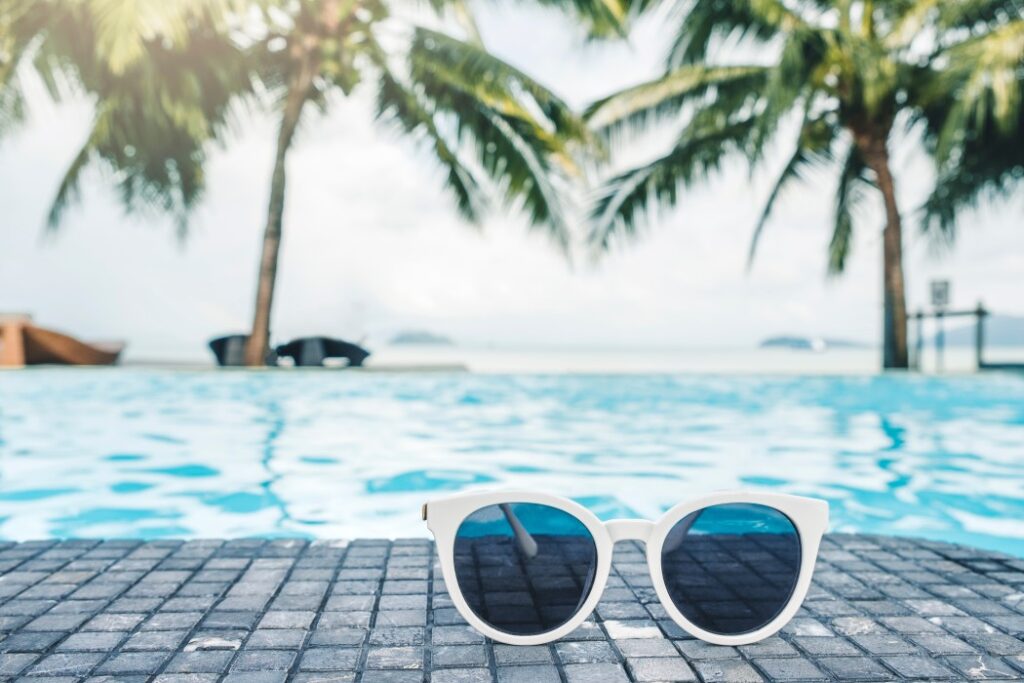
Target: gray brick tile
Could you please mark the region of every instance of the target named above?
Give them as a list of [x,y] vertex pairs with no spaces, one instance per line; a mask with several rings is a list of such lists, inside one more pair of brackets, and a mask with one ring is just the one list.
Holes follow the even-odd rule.
[[959,678],[954,672],[929,657],[918,655],[906,655],[881,658],[884,664],[898,674],[908,679],[939,680],[946,680]]
[[469,626],[445,626],[439,627],[435,626],[432,630],[432,644],[436,645],[443,644],[459,644],[480,643],[484,642],[484,637]]
[[304,629],[259,629],[255,630],[243,646],[247,649],[283,649],[300,650],[308,634]]
[[862,654],[861,650],[847,639],[835,637],[795,637],[792,642],[801,650],[814,657],[833,656],[857,656]]
[[254,627],[259,617],[258,612],[233,612],[216,610],[209,613],[201,622],[201,627],[207,629],[249,629]]
[[[558,660],[564,665],[594,663],[613,663],[618,662],[618,657],[609,643],[602,641],[565,641],[554,644]],[[622,649],[622,643],[629,641],[618,641],[620,651],[626,654]],[[659,642],[642,640],[633,642]]]
[[140,674],[151,675],[156,673],[160,668],[171,656],[171,652],[165,651],[155,651],[153,652],[123,652],[115,655],[106,661],[97,668],[97,673],[117,675],[126,674]]
[[749,663],[740,660],[712,659],[693,663],[702,680],[706,683],[760,683],[765,680]]
[[973,680],[1011,679],[1020,677],[1020,672],[1015,670],[1008,662],[996,657],[988,655],[959,655],[945,658],[947,662],[958,672],[968,679]]
[[0,654],[0,676],[14,676],[22,672],[38,659],[38,655],[31,653],[9,653],[5,654]]
[[354,683],[356,676],[355,672],[321,672],[317,673],[301,672],[291,678],[292,683]]
[[316,616],[316,611],[268,611],[259,622],[259,628],[264,629],[276,629],[280,628],[297,629],[308,629]]
[[483,668],[461,668],[457,669],[444,669],[432,672],[431,677],[431,683],[492,683],[493,679],[492,675],[489,669]]
[[627,658],[627,667],[635,680],[642,683],[657,681],[697,681],[696,675],[694,671],[686,661],[679,657],[665,658],[653,658]]
[[34,619],[24,627],[24,631],[61,632],[68,632],[77,629],[81,624],[89,619],[89,614],[45,614]]
[[287,679],[287,672],[279,671],[274,671],[252,672],[246,672],[230,673],[222,679],[222,683],[284,683]]
[[547,664],[553,661],[552,655],[548,646],[522,646],[500,645],[495,644],[493,648],[495,661],[498,666],[512,666],[532,664]]
[[425,639],[425,629],[416,627],[389,627],[385,628],[375,628],[369,632],[369,642],[371,645],[394,646],[399,646],[422,645]]
[[423,647],[370,647],[367,653],[366,662],[367,669],[421,669],[423,665]]
[[629,683],[629,679],[623,667],[617,663],[581,663],[579,664],[569,664],[564,667],[567,683]]
[[197,652],[179,653],[172,658],[165,668],[165,672],[176,673],[208,673],[219,674],[224,672],[234,655],[232,651],[201,651]]
[[797,681],[826,680],[826,676],[815,664],[808,660],[800,658],[758,658],[751,661],[769,679],[777,681]]
[[57,651],[82,652],[109,652],[113,650],[128,637],[128,632],[82,632],[72,634],[57,646]]
[[29,675],[34,676],[86,676],[106,655],[99,653],[58,653],[46,656],[29,669]]
[[929,653],[936,655],[958,655],[971,654],[977,651],[976,648],[959,638],[945,633],[928,633],[924,634],[912,634],[908,636],[910,640]]
[[816,661],[824,670],[832,674],[841,681],[887,681],[892,679],[892,673],[870,658],[861,656],[853,656],[851,657],[822,657]]
[[[676,646],[685,657],[691,660],[708,660],[741,659],[740,651],[736,648],[730,647],[719,646],[697,640],[688,640],[676,642]],[[634,656],[644,656],[642,653]]]
[[870,654],[879,655],[911,654],[915,652],[917,648],[912,644],[901,638],[893,634],[887,635],[875,635],[870,634],[852,636],[851,640]]
[[431,668],[454,668],[483,667],[487,665],[487,654],[483,646],[475,645],[445,645],[431,647]]
[[44,652],[67,634],[52,632],[19,632],[8,636],[0,642],[0,652]]
[[760,657],[782,657],[797,656],[799,653],[787,642],[778,636],[774,636],[759,642],[747,645],[743,645],[739,647],[740,651],[749,658]]
[[560,683],[561,679],[557,669],[552,665],[527,665],[525,666],[511,666],[497,667],[497,683]]
[[238,653],[231,666],[231,673],[243,671],[247,672],[264,671],[287,671],[291,666],[296,656],[294,652],[281,650],[244,650]]
[[1000,655],[1013,655],[1024,654],[1024,640],[1013,636],[999,633],[986,633],[982,634],[968,634],[963,638],[979,649],[991,654]]
[[305,651],[302,655],[299,666],[300,671],[323,672],[346,671],[353,671],[357,668],[360,653],[359,649],[347,648],[315,648]]
[[366,639],[368,632],[362,629],[350,628],[342,628],[340,629],[318,629],[313,632],[310,641],[310,645],[315,646],[357,646],[363,643]]

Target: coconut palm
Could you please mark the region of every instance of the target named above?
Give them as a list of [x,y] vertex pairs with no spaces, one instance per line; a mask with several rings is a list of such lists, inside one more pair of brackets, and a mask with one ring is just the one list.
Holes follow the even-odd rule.
[[[533,226],[543,226],[560,245],[568,242],[568,231],[562,199],[566,185],[578,172],[573,160],[574,145],[586,139],[586,128],[561,100],[532,78],[489,53],[482,44],[466,6],[457,0],[436,0],[429,7],[442,16],[451,13],[461,19],[464,38],[411,23],[408,16],[397,15],[386,0],[303,0],[273,7],[264,15],[265,35],[253,49],[262,79],[277,106],[279,123],[251,334],[246,349],[246,364],[261,365],[266,354],[285,209],[288,156],[302,120],[310,110],[323,110],[365,83],[376,89],[377,117],[393,123],[410,136],[424,142],[444,170],[445,182],[462,217],[476,222],[493,199],[521,204]],[[578,0],[572,7],[589,18],[593,32],[608,32],[617,26],[623,13],[614,2],[603,0]]]
[[84,171],[95,165],[111,179],[127,212],[156,210],[172,215],[183,234],[190,213],[206,187],[203,171],[209,140],[222,136],[229,123],[232,103],[239,93],[251,89],[240,48],[228,36],[228,23],[235,6],[232,0],[183,0],[174,3],[97,0],[0,0],[0,135],[25,115],[20,76],[31,67],[57,100],[71,93],[86,95],[95,104],[90,131],[62,179],[48,216],[48,226],[57,228],[69,203],[76,198]]
[[[433,0],[428,7],[435,15],[458,18],[463,38],[421,26],[407,16],[394,16],[386,0],[182,0],[177,3],[95,0],[0,0],[0,45],[8,78],[4,90],[13,121],[22,104],[15,77],[19,63],[30,59],[57,93],[57,74],[73,80],[95,99],[97,111],[91,136],[66,175],[51,212],[51,224],[56,225],[90,161],[98,160],[113,174],[128,209],[155,208],[175,214],[183,230],[203,187],[202,171],[210,141],[222,139],[235,101],[252,99],[273,109],[279,118],[253,324],[245,355],[249,366],[265,362],[285,207],[288,157],[300,126],[311,110],[325,110],[364,83],[376,89],[377,115],[428,147],[445,172],[445,181],[462,216],[476,222],[495,201],[521,206],[532,224],[543,228],[562,246],[569,241],[563,201],[567,184],[578,173],[573,146],[587,138],[587,129],[561,100],[532,78],[489,53],[481,43],[467,7],[458,0]],[[542,5],[567,8],[584,18],[592,34],[617,32],[625,10],[613,0],[539,0]]]
[[[675,204],[682,188],[700,181],[735,154],[756,168],[764,159],[766,147],[791,123],[800,123],[794,148],[768,195],[749,246],[751,259],[780,194],[813,167],[834,169],[838,174],[827,268],[834,274],[842,271],[848,259],[856,218],[853,209],[871,197],[880,197],[886,214],[883,233],[884,367],[907,368],[906,310],[902,261],[902,216],[889,152],[897,135],[920,141],[939,163],[939,179],[926,208],[926,224],[950,231],[956,214],[983,193],[1006,191],[1021,174],[1022,72],[1024,65],[1024,11],[1019,0],[965,0],[947,3],[934,0],[691,0],[680,13],[663,76],[595,102],[586,113],[589,122],[609,137],[668,119],[681,123],[681,131],[670,151],[652,161],[616,175],[603,188],[593,207],[592,240],[603,248],[618,234],[635,235],[643,217],[656,203]],[[764,54],[764,59],[747,62],[722,58],[726,54]]]
[[957,220],[965,209],[973,208],[983,199],[993,200],[1006,197],[1024,183],[1024,71],[1024,21],[1020,20],[1024,4],[1019,2],[1006,9],[994,4],[982,10],[986,12],[1017,12],[1016,18],[960,41],[948,49],[949,63],[939,77],[937,92],[952,92],[954,97],[933,97],[921,115],[926,125],[926,139],[937,162],[937,180],[924,206],[924,225],[927,230],[950,239],[955,238]]

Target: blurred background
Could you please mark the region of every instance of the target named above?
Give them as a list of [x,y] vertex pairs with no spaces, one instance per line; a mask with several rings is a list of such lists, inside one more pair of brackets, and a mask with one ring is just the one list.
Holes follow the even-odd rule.
[[[691,493],[719,487],[764,488],[830,499],[835,530],[924,535],[1023,553],[1024,443],[1024,191],[1024,14],[1018,2],[929,3],[636,1],[387,3],[380,0],[185,0],[176,3],[99,0],[0,0],[0,366],[44,365],[0,373],[0,536],[405,535],[425,495],[480,485],[538,487],[583,499],[605,516],[654,515]],[[58,368],[62,365],[117,364],[115,369]]]

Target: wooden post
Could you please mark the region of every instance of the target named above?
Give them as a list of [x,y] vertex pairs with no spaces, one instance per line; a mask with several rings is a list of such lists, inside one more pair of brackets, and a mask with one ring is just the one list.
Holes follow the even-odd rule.
[[916,335],[915,344],[914,365],[915,371],[921,371],[921,367],[924,341],[923,336],[923,323],[924,315],[923,311],[919,310],[916,314]]
[[983,358],[984,338],[984,320],[987,313],[983,306],[982,302],[979,301],[975,312],[976,318],[975,345],[977,370],[983,370],[985,366]]

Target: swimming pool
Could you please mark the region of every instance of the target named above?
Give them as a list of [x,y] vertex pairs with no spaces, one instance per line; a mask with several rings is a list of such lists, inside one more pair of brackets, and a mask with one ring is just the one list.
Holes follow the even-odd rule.
[[741,487],[822,496],[832,503],[832,530],[926,536],[1024,555],[1024,377],[1003,375],[937,378],[917,376],[801,377],[678,375],[484,375],[294,371],[260,372],[169,371],[126,369],[45,369],[0,373],[0,538],[13,539],[64,537],[196,537],[262,535],[350,537],[424,535],[418,507],[427,498],[470,487],[502,485],[535,488],[574,497],[604,517],[654,516],[677,501],[716,489]]

